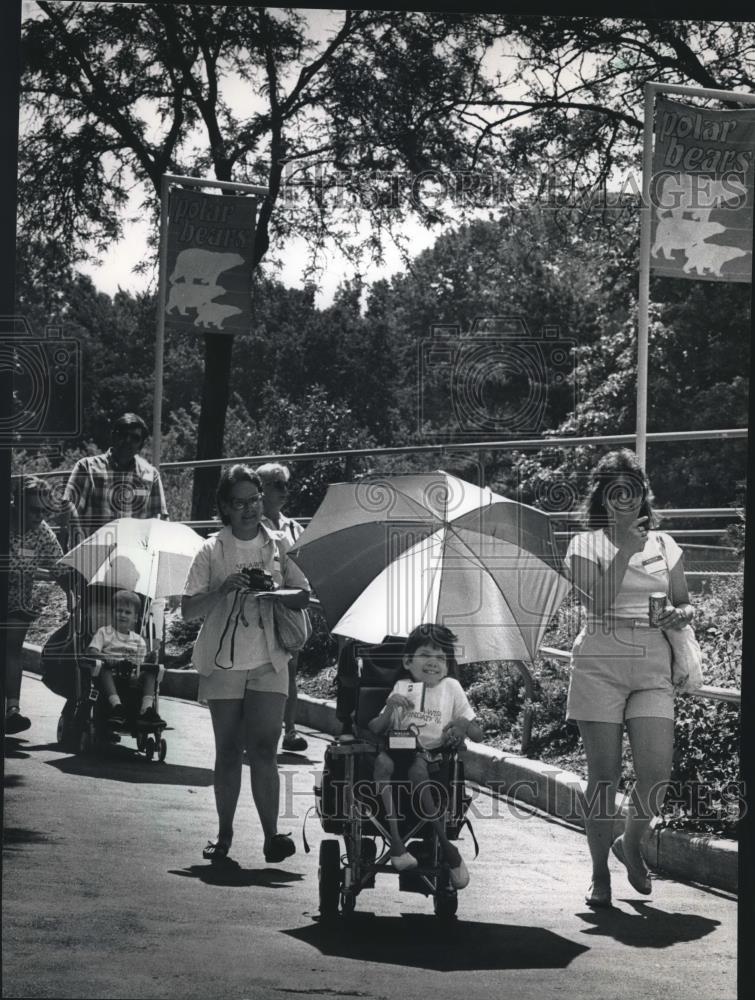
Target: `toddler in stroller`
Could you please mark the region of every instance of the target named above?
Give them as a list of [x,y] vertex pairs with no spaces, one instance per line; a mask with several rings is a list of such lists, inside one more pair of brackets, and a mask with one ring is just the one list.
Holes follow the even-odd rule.
[[[399,875],[399,890],[432,895],[436,915],[443,920],[455,916],[458,891],[469,879],[460,856],[453,844],[465,824],[477,845],[466,815],[471,799],[465,789],[463,767],[457,753],[466,734],[477,740],[482,736],[458,680],[425,697],[426,713],[403,731],[390,733],[394,721],[403,724],[410,696],[412,713],[424,711],[407,692],[408,682],[416,686],[409,665],[436,687],[455,667],[452,633],[434,626],[422,626],[407,639],[387,638],[378,647],[348,642],[339,655],[337,715],[343,726],[342,735],[326,748],[321,784],[315,786],[316,806],[324,832],[343,836],[345,853],[334,838],[321,841],[318,876],[321,919],[328,919],[351,912],[361,890],[375,887],[376,873]],[[434,705],[442,691],[443,701],[450,696],[450,712]],[[416,741],[420,726],[427,728],[427,747]],[[403,695],[384,707],[390,694]],[[431,716],[434,738],[427,727]]]
[[394,868],[403,871],[418,867],[417,857],[407,851],[400,832],[391,783],[395,767],[395,756],[409,754],[407,774],[412,794],[417,793],[422,814],[436,831],[443,857],[448,864],[451,885],[458,890],[468,885],[469,875],[457,848],[449,841],[431,777],[438,770],[443,757],[443,747],[457,748],[467,736],[476,741],[482,740],[482,733],[470,704],[455,675],[454,634],[443,626],[428,624],[417,627],[407,639],[403,659],[406,674],[397,680],[380,714],[370,721],[369,728],[374,734],[387,736],[375,761],[374,778],[385,807],[390,833],[390,860]]
[[145,664],[148,655],[146,641],[134,630],[141,613],[141,600],[135,592],[120,589],[113,597],[113,613],[114,625],[103,625],[95,633],[84,655],[96,661],[91,671],[92,677],[99,677],[100,688],[107,698],[110,706],[108,722],[115,725],[125,724],[126,716],[113,673],[130,675],[137,672],[137,682],[141,695],[140,709],[136,721],[141,728],[165,727],[164,723],[154,706],[156,691],[156,671],[147,669],[151,664]]
[[57,740],[64,749],[86,753],[98,743],[119,743],[123,732],[135,737],[138,748],[150,761],[156,752],[160,761],[165,759],[168,746],[162,734],[167,725],[158,713],[159,681],[164,671],[158,660],[157,641],[148,599],[142,609],[142,600],[135,592],[119,589],[114,594],[111,588],[96,584],[84,590],[77,587],[75,608],[64,634],[55,636],[54,645],[49,640],[43,652],[44,684],[67,699],[58,723]]

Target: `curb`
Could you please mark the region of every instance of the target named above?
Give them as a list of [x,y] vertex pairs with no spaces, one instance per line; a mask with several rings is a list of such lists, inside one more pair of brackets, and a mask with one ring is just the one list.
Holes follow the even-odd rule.
[[[554,816],[578,829],[583,830],[583,823],[577,809],[578,794],[587,784],[579,776],[543,762],[497,750],[481,744],[471,744],[462,756],[466,778],[510,798]],[[707,836],[689,834],[673,830],[661,829],[652,831],[642,849],[646,860],[653,869],[684,881],[689,881],[734,893],[738,893],[738,850],[736,842]],[[334,702],[313,697],[300,692],[298,696],[296,722],[331,735],[337,735],[342,727],[336,718]],[[160,687],[161,696],[191,701],[197,701],[199,676],[193,669],[179,670],[167,669]],[[26,643],[23,652],[23,668],[31,673],[41,675],[40,655],[42,647]],[[622,821],[620,817],[616,822],[616,836],[622,831]],[[617,805],[624,811],[623,801],[617,797]]]

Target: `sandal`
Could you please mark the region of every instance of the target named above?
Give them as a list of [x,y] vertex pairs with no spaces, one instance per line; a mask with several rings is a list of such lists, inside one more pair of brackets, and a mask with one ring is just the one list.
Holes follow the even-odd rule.
[[585,902],[587,906],[597,909],[602,908],[612,908],[611,891],[610,884],[607,888],[603,886],[597,888],[595,882],[591,882],[589,891],[585,897]]
[[215,842],[209,841],[202,852],[203,859],[215,862],[223,861],[227,859],[230,847],[217,841]]
[[283,861],[295,853],[296,849],[295,845],[289,834],[276,834],[270,840],[268,844],[264,849],[264,855],[266,862],[273,863],[278,863]]
[[630,884],[638,893],[645,895],[650,895],[652,891],[652,886],[651,877],[649,871],[638,870],[631,865],[626,857],[623,847],[623,835],[617,838],[613,843],[611,849],[615,857],[623,864],[626,869],[627,877]]

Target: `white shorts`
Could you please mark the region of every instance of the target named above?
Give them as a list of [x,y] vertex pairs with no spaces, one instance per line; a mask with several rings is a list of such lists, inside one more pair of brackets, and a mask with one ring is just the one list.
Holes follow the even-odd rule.
[[215,699],[243,700],[246,690],[258,691],[288,695],[289,674],[288,670],[275,671],[272,662],[249,671],[239,670],[224,670],[217,668],[209,675],[200,675],[198,695],[198,701],[205,702]]
[[570,681],[567,702],[567,718],[572,720],[622,723],[630,718],[647,717],[674,718],[674,690],[671,677],[671,648],[661,629],[626,626],[614,624],[609,632],[605,626],[597,625],[582,630],[575,641],[572,652]]

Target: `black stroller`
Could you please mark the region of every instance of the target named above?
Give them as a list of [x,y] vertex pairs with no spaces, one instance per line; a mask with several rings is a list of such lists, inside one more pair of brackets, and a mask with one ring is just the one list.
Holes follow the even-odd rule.
[[150,672],[156,677],[153,707],[159,711],[159,684],[165,669],[159,662],[159,650],[149,599],[143,598],[137,629],[145,640],[148,652],[145,661],[139,665],[127,660],[110,663],[118,693],[124,708],[125,722],[117,724],[108,719],[107,706],[96,677],[97,659],[83,654],[99,626],[110,621],[110,606],[115,589],[98,585],[86,587],[76,586],[69,622],[50,637],[42,652],[43,681],[54,692],[66,698],[57,726],[57,742],[65,751],[84,753],[120,742],[124,734],[135,739],[138,751],[149,761],[156,756],[162,762],[167,754],[167,742],[163,734],[165,723],[146,727],[137,721],[141,699],[139,693],[139,674]]
[[[378,646],[367,646],[349,641],[339,656],[337,715],[344,728],[344,733],[326,748],[321,783],[314,788],[316,806],[323,830],[343,838],[344,850],[338,839],[322,840],[319,855],[319,904],[321,919],[330,920],[340,913],[346,917],[354,910],[359,892],[375,886],[375,875],[386,873],[398,876],[400,890],[432,895],[435,914],[442,919],[454,919],[458,903],[457,893],[450,882],[448,865],[443,861],[438,838],[430,823],[416,814],[407,798],[406,808],[400,808],[402,835],[408,851],[417,858],[418,867],[398,873],[389,862],[389,836],[383,804],[372,778],[378,744],[366,724],[380,712],[402,668],[403,639],[388,639]],[[455,841],[464,825],[468,826],[478,854],[477,842],[466,815],[471,798],[465,790],[463,767],[456,751],[444,752],[438,775],[433,775],[445,808],[445,827],[448,838]],[[402,790],[400,753],[393,782],[397,793]]]

